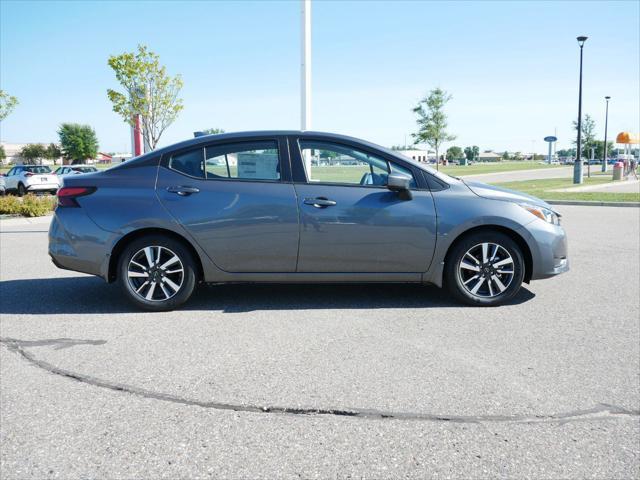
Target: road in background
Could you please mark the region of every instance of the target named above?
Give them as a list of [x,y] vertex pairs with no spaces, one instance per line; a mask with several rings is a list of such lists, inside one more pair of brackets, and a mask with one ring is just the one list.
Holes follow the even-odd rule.
[[436,288],[405,285],[324,286],[216,286],[201,288],[184,310],[157,314],[132,311],[117,288],[96,278],[56,269],[46,255],[46,223],[1,222],[0,245],[0,476],[3,480],[35,478],[415,478],[436,477],[637,478],[640,468],[640,435],[639,220],[637,208],[561,207],[570,242],[571,272],[526,286],[511,305],[485,309],[459,306]]

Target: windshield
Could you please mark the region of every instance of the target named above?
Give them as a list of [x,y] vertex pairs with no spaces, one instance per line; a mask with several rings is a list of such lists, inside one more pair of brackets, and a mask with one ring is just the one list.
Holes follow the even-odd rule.
[[78,172],[85,173],[95,172],[98,170],[94,167],[75,167],[77,168],[73,168],[73,170]]

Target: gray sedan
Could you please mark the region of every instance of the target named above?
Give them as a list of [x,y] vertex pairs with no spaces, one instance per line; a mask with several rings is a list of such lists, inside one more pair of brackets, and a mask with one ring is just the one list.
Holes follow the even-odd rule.
[[272,131],[203,136],[154,151],[103,172],[66,177],[49,233],[49,254],[58,267],[101,276],[106,282],[119,282],[126,297],[139,307],[150,310],[172,310],[187,301],[199,282],[414,282],[446,286],[456,298],[471,305],[492,306],[511,300],[523,283],[568,271],[567,243],[558,212],[539,199],[516,192],[450,177],[380,146],[346,136],[316,132]]

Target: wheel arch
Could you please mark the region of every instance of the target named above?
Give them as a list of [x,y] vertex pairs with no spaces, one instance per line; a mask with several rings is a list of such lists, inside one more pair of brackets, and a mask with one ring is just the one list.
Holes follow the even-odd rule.
[[110,284],[115,281],[117,276],[117,269],[118,261],[127,244],[137,239],[147,235],[163,235],[174,239],[180,242],[188,248],[194,259],[198,270],[197,275],[197,280],[203,279],[204,275],[204,271],[201,258],[191,242],[183,236],[171,230],[155,227],[137,229],[128,233],[117,241],[112,250],[109,259],[109,263],[107,276],[107,280]]
[[460,233],[450,244],[445,255],[443,265],[446,265],[455,246],[465,238],[473,234],[485,232],[499,232],[511,238],[519,247],[524,257],[525,269],[524,282],[529,283],[532,277],[533,259],[531,250],[527,242],[519,233],[512,229],[501,225],[483,225],[470,228]]

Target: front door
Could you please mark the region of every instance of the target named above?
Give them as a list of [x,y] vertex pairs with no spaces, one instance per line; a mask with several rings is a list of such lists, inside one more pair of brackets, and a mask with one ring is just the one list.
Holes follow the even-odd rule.
[[300,212],[300,243],[297,272],[365,273],[406,272],[424,272],[428,269],[434,252],[436,237],[436,218],[433,200],[429,189],[419,189],[416,180],[412,181],[412,199],[405,197],[387,189],[386,185],[388,173],[398,173],[414,178],[411,166],[390,161],[382,155],[353,145],[335,143],[326,140],[301,137],[298,141],[291,141],[292,160],[304,165],[306,181],[295,183]]
[[298,244],[298,213],[294,187],[290,182],[283,181],[283,168],[286,164],[282,157],[286,154],[286,141],[271,138],[213,144],[179,151],[163,159],[158,175],[157,192],[162,203],[176,220],[181,223],[220,269],[229,272],[295,272]]

